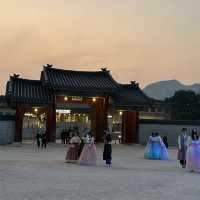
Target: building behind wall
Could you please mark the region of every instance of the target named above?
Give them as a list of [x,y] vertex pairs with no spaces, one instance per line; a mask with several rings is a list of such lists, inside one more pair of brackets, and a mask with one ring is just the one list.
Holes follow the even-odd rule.
[[162,101],[151,99],[152,102],[151,105],[152,106],[146,107],[141,108],[140,113],[140,114],[139,118],[143,120],[171,120],[172,118],[172,110],[171,105],[166,103]]

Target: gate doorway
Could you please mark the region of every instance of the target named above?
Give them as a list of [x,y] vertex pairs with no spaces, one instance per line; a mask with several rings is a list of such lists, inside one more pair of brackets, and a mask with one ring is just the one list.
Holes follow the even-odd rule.
[[[24,114],[23,120],[22,137],[22,142],[33,142],[35,139],[38,128],[39,130],[40,128],[41,132],[45,132],[46,130],[46,115],[45,111],[44,113],[31,112],[27,112],[25,113]],[[35,110],[37,110],[36,108]]]
[[[57,109],[56,112],[56,139],[63,139],[63,138],[62,134],[66,134],[69,139],[72,136],[73,130],[77,130],[79,134],[81,137],[85,135],[84,134],[90,130],[91,130],[91,117],[90,111],[77,110],[71,109]],[[66,136],[64,135],[64,136],[65,138]]]

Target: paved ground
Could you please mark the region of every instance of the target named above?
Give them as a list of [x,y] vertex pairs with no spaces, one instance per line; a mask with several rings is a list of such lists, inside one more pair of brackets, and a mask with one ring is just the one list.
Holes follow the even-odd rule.
[[98,167],[88,167],[64,163],[66,147],[59,145],[50,145],[47,150],[42,152],[38,152],[30,145],[25,144],[21,147],[11,146],[0,146],[0,200],[90,200],[178,200],[200,200],[200,174],[191,173],[179,167],[176,158],[176,149],[170,149],[171,161],[155,161],[143,159],[144,146],[129,146],[113,145],[113,166],[111,169],[103,167],[102,154],[102,145],[98,146],[98,152],[99,162]]

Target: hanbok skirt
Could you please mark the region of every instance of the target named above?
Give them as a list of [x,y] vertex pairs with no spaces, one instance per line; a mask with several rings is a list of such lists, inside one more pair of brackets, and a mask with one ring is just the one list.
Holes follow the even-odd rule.
[[186,156],[186,168],[193,171],[198,172],[200,172],[200,144],[190,144],[190,146],[188,148]]
[[160,143],[156,141],[157,142],[152,141],[154,142],[149,142],[146,147],[145,150],[144,157],[148,159],[154,159],[163,160],[167,160],[169,159],[169,155],[167,150],[165,146],[166,145],[161,145]]
[[85,144],[82,151],[78,162],[79,162],[80,165],[88,165],[95,166],[97,163],[97,153],[95,144]]
[[78,143],[72,143],[74,144],[70,144],[66,157],[66,161],[71,163],[75,163],[78,159],[79,145]]
[[112,156],[112,148],[111,144],[105,144],[104,147],[103,156],[103,160],[107,161],[106,162],[106,164],[110,165],[111,164]]

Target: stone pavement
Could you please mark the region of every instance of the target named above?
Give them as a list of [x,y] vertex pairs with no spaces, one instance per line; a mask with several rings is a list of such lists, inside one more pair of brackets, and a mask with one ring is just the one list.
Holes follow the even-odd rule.
[[64,162],[66,151],[65,145],[49,145],[46,151],[39,152],[30,144],[26,144],[22,146],[0,146],[0,200],[200,200],[200,174],[195,173],[191,173],[179,167],[176,157],[176,149],[170,149],[171,161],[165,161],[147,160],[143,159],[144,146],[134,145],[130,146],[126,145],[113,145],[113,165],[111,169],[105,167],[102,158],[102,145],[97,145],[99,162],[97,167],[91,167],[81,166],[74,164],[68,164]]

